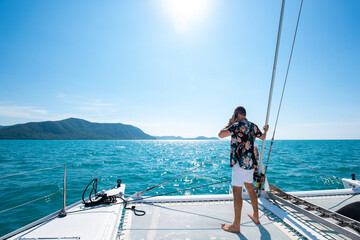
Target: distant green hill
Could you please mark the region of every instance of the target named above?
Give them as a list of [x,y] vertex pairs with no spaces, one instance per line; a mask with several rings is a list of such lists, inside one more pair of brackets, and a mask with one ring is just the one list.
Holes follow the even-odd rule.
[[136,127],[119,123],[93,123],[82,119],[70,118],[65,120],[57,121],[34,122],[23,124],[19,124],[11,126],[4,126],[0,127],[0,139],[24,139],[67,140],[103,139],[112,140],[125,140],[148,139],[155,139],[155,138],[145,133],[140,129]]
[[200,137],[196,137],[195,140],[219,140],[219,138],[215,137],[210,137],[198,136]]
[[161,140],[219,140],[219,138],[215,137],[207,137],[201,136],[194,138],[185,138],[178,136],[155,136],[156,139]]

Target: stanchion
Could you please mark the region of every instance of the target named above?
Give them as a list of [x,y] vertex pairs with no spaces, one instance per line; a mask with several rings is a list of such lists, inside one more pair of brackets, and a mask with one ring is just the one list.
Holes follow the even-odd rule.
[[67,215],[66,210],[66,163],[64,166],[64,176],[63,191],[63,209],[60,211],[59,216],[60,217],[65,217]]

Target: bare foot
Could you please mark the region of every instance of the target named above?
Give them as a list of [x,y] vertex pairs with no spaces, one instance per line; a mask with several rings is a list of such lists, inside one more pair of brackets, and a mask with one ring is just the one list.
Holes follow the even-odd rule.
[[254,217],[254,215],[249,213],[248,212],[248,216],[257,224],[260,224],[260,222],[258,217]]
[[240,233],[240,225],[228,224],[221,223],[221,228],[224,230],[229,232]]

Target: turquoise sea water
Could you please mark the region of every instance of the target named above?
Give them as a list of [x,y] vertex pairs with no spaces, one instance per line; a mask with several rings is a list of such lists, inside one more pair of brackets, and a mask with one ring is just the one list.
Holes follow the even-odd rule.
[[[98,141],[12,140],[1,140],[0,145],[0,236],[5,234],[62,208],[63,172],[63,167],[49,170],[3,178],[1,176],[57,166],[67,165],[67,205],[77,201],[81,199],[82,191],[93,178],[99,178],[98,189],[107,189],[115,185],[119,177],[126,186],[126,193],[131,194],[164,181],[229,152],[229,141]],[[345,177],[350,178],[351,173],[356,173],[358,179],[360,175],[360,140],[279,140],[274,143],[273,150],[328,174],[341,178]],[[280,156],[272,154],[270,161],[268,173],[269,182],[287,191],[330,189],[343,188],[342,184],[333,179],[320,174],[314,171]],[[153,195],[230,179],[232,170],[229,166],[229,155],[192,172],[147,193],[147,195]],[[177,194],[219,194],[228,193],[229,184],[220,184]],[[53,195],[9,211],[1,212],[6,209],[54,193]]]

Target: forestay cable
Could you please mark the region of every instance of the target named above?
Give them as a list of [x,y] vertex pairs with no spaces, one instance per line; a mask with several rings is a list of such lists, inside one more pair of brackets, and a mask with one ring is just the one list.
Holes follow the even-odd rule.
[[289,70],[292,58],[293,51],[296,38],[297,34],[298,27],[302,9],[303,1],[304,0],[301,0],[301,3],[298,16],[296,27],[293,40],[291,51],[288,64],[285,78],[283,88],[281,97],[277,114],[276,120],[272,137],[271,141],[268,155],[265,169],[264,174],[266,177],[266,174],[268,166],[271,153],[272,146],[273,146],[275,134],[278,122],[280,112],[282,104],[284,94],[286,86]]
[[[273,68],[271,84],[269,96],[267,111],[265,125],[266,127],[268,124],[268,122],[270,113],[272,97],[274,83],[275,79],[276,69],[277,63],[278,53],[280,42],[282,26],[284,10],[285,2],[285,0],[282,0],[281,10],[279,23],[277,39],[275,54]],[[264,167],[263,166],[262,162],[265,145],[265,140],[264,138],[262,145],[261,153],[260,158],[260,168]]]

